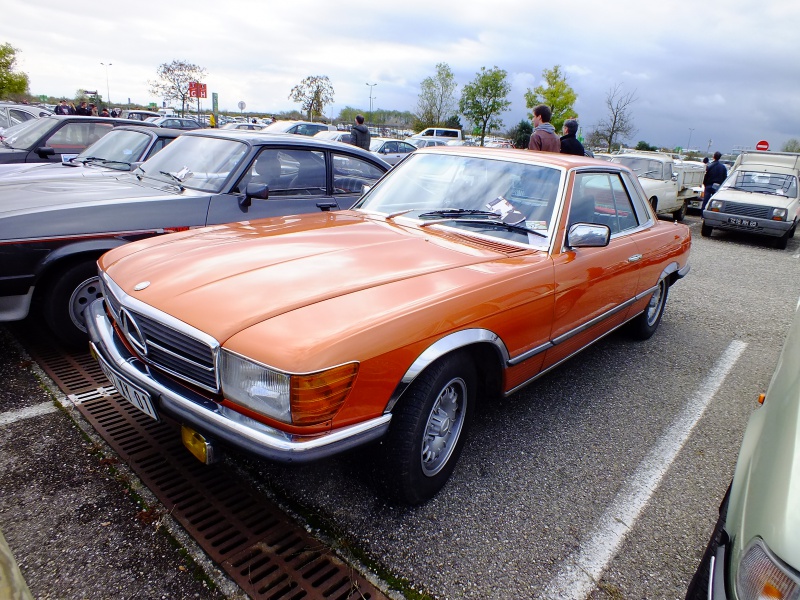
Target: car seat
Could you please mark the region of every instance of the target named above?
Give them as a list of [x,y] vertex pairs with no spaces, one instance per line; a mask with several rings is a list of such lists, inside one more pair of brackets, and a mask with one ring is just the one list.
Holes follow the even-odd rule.
[[595,198],[591,195],[584,194],[573,196],[568,223],[568,230],[574,223],[594,223],[595,219]]

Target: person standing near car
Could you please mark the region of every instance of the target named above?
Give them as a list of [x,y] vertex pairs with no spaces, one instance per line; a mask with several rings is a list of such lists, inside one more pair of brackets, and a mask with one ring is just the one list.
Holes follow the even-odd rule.
[[560,153],[583,156],[586,154],[583,146],[576,136],[578,128],[578,122],[574,119],[568,119],[564,122],[563,131],[563,135],[560,139]]
[[352,126],[350,131],[352,144],[367,150],[369,150],[371,139],[368,128],[364,124],[364,117],[360,114],[355,117],[356,125]]
[[59,104],[54,111],[56,115],[70,115],[75,114],[74,108],[68,105],[66,99],[62,99]]
[[529,142],[529,149],[535,151],[542,151],[559,153],[561,149],[560,138],[556,135],[554,126],[550,122],[552,112],[549,106],[545,105],[538,105],[533,110],[533,121],[534,129]]
[[74,114],[81,116],[91,116],[91,112],[88,108],[86,101],[82,101],[76,109]]
[[707,204],[713,194],[724,181],[727,177],[727,168],[720,162],[721,154],[718,150],[713,155],[713,161],[708,164],[703,182],[704,188],[704,193],[702,206],[702,210],[705,210]]

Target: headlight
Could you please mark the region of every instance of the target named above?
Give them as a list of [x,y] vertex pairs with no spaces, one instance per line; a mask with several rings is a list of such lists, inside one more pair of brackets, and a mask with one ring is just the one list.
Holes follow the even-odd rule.
[[290,376],[270,369],[232,353],[223,350],[221,354],[221,381],[223,395],[230,400],[260,414],[291,424],[290,399]]
[[756,539],[745,551],[740,561],[739,567],[736,578],[736,588],[738,597],[743,600],[758,600],[762,599],[777,600],[797,600],[800,596],[800,577],[771,553],[762,540]]
[[320,424],[332,419],[341,407],[350,392],[358,371],[358,363],[350,363],[313,373],[291,375],[274,370],[223,349],[221,364],[221,379],[223,395],[229,400],[259,414],[287,423],[298,425],[309,425]]
[[788,210],[784,208],[772,208],[771,220],[776,220],[785,221],[788,213]]
[[711,199],[709,203],[709,210],[715,211],[719,212],[722,208],[723,204],[723,201],[719,200],[715,200]]

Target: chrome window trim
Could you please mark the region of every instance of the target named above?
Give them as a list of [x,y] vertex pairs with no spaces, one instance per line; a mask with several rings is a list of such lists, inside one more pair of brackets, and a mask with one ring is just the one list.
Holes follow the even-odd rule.
[[148,363],[155,366],[162,370],[194,385],[215,393],[220,393],[220,374],[219,370],[220,362],[220,343],[213,337],[164,312],[159,310],[128,294],[108,276],[106,272],[101,271],[99,275],[105,289],[109,290],[120,306],[142,313],[146,317],[150,318],[208,346],[211,352],[214,372],[215,388],[211,388],[191,379],[180,373],[175,372],[159,364],[153,362],[146,357],[140,357]]

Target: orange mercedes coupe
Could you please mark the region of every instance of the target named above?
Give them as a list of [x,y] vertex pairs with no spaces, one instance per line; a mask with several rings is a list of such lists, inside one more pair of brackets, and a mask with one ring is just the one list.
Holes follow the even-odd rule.
[[[635,175],[622,165],[576,156],[460,146],[419,149],[382,178],[349,210],[255,220],[191,230],[126,244],[103,255],[98,264],[104,295],[85,310],[93,353],[119,394],[153,418],[179,423],[185,444],[201,461],[212,462],[222,446],[231,445],[277,462],[309,462],[379,439],[386,491],[395,500],[415,505],[439,492],[454,470],[477,404],[508,396],[622,325],[635,337],[647,340],[660,325],[670,286],[689,272],[690,231],[684,224],[657,220]],[[354,174],[331,164],[333,184],[352,190]]]

